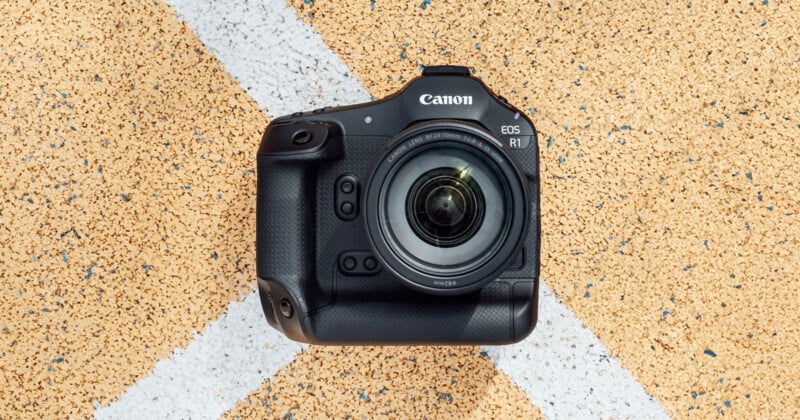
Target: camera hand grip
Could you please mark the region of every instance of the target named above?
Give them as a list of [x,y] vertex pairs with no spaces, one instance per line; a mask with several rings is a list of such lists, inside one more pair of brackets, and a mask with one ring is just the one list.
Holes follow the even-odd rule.
[[317,172],[321,164],[342,158],[343,154],[340,127],[330,123],[289,123],[273,122],[265,132],[258,155],[257,229],[256,234],[257,258],[257,273],[259,278],[272,280],[283,285],[295,301],[295,310],[304,311],[306,307],[306,289],[315,284],[316,266],[315,254],[316,250],[315,232]]
[[[315,265],[315,243],[314,232],[316,175],[310,166],[272,162],[259,156],[259,176],[262,180],[258,185],[257,228],[256,238],[258,251],[257,266],[258,277],[271,278],[287,285],[301,285],[313,274]],[[281,215],[279,219],[274,215]]]

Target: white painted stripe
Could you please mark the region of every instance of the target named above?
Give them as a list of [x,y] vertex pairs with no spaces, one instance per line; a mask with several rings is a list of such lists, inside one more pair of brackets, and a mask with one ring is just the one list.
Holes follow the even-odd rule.
[[211,52],[215,54],[227,70],[259,105],[265,108],[268,114],[275,117],[312,108],[331,105],[342,105],[370,101],[370,96],[335,54],[328,49],[315,31],[297,18],[293,9],[289,9],[283,0],[244,1],[240,0],[199,1],[191,0],[168,0],[180,18],[184,20]]
[[185,349],[176,349],[170,358],[157,363],[153,373],[136,383],[116,402],[105,408],[96,407],[95,419],[159,419],[168,418],[215,419],[234,406],[237,401],[245,397],[281,368],[292,361],[297,353],[307,346],[292,342],[268,326],[264,317],[257,293],[250,293],[243,301],[231,303],[222,317],[212,323]]
[[546,418],[556,419],[668,419],[662,408],[653,398],[649,397],[630,372],[622,367],[618,359],[611,357],[602,342],[565,307],[544,283],[540,281],[539,319],[536,328],[528,338],[517,344],[508,346],[486,346],[489,356],[529,397],[532,403],[537,406]]
[[[355,103],[369,100],[369,95],[313,31],[279,0],[266,0],[254,5],[238,0],[225,0],[206,3],[187,0],[172,0],[177,12],[253,98],[273,116],[318,106]],[[290,361],[305,346],[293,343],[266,325],[256,292],[239,302],[232,303],[223,317],[209,325],[186,350],[176,350],[168,360],[159,362],[150,376],[138,382],[113,405],[96,411],[96,418],[216,418]],[[606,349],[542,283],[538,326],[530,338],[513,346],[488,347],[489,355],[549,418],[667,418],[662,409]]]
[[[251,4],[239,1],[198,2],[190,0],[175,0],[170,3],[210,51],[214,53],[248,93],[273,117],[326,105],[338,105],[369,101],[370,97],[335,54],[328,49],[313,29],[299,21],[282,0],[268,0]],[[268,326],[264,317],[257,292],[253,292],[241,301],[231,303],[222,317],[208,325],[185,350],[176,349],[169,359],[160,361],[150,375],[134,384],[118,401],[103,409],[96,404],[95,418],[99,419],[154,418],[217,418],[282,368],[307,346],[292,342]]]

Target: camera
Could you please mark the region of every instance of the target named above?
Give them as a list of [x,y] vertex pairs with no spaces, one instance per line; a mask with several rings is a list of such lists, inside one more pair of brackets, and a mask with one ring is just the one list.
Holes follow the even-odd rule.
[[305,343],[342,345],[427,344],[504,344],[520,341],[532,331],[537,320],[540,225],[537,133],[529,117],[493,93],[464,66],[429,66],[399,91],[383,99],[364,104],[299,112],[272,120],[265,131],[258,152],[256,263],[260,298],[268,323],[291,339]]

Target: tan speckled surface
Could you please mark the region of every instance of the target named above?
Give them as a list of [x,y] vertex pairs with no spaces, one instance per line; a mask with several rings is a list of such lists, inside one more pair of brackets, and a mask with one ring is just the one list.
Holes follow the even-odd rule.
[[[267,119],[170,10],[159,4],[105,7],[66,2],[58,6],[6,7],[16,25],[0,32],[3,57],[0,118],[1,153],[8,166],[0,175],[3,227],[0,231],[0,275],[2,279],[0,335],[0,418],[90,417],[94,407],[113,401],[176,347],[184,347],[207,322],[218,317],[230,301],[250,290],[253,273],[255,182],[253,170],[256,145]],[[474,348],[444,349],[331,349],[314,347],[269,383],[280,388],[280,408],[314,416],[326,410],[371,414],[389,410],[392,416],[457,413],[479,418],[503,413],[531,417],[536,412],[525,395]],[[328,392],[330,397],[310,401],[314,388],[290,388],[298,378]],[[256,419],[271,415],[243,402],[236,408]],[[367,405],[359,397],[347,399],[346,390],[359,385]],[[336,380],[343,370],[350,371],[357,380]]]
[[539,411],[530,405],[528,398],[509,379],[507,375],[497,370],[487,356],[478,354],[473,347],[336,347],[315,346],[303,353],[292,363],[242,401],[223,417],[230,418],[382,418],[541,418]]
[[[419,64],[467,64],[494,89],[533,115],[541,140],[543,233],[542,278],[673,417],[791,418],[800,416],[800,354],[800,284],[798,168],[800,164],[800,39],[797,2],[616,3],[601,7],[581,3],[499,2],[456,3],[435,0],[405,3],[389,2],[294,2],[299,16],[314,27],[376,98],[391,92],[419,73]],[[69,1],[50,4],[0,3],[0,157],[4,163],[0,180],[0,418],[90,417],[94,403],[108,404],[221,313],[227,304],[251,290],[254,271],[255,150],[267,117],[167,7],[157,1],[109,6]],[[310,348],[228,414],[255,418],[286,413],[372,415],[393,409],[392,416],[526,417],[539,415],[523,394],[475,348]]]
[[491,87],[532,114],[540,136],[542,175],[542,278],[597,335],[673,417],[787,418],[800,416],[799,378],[800,272],[800,186],[798,182],[800,123],[800,4],[792,1],[724,2],[614,2],[602,6],[589,2],[426,2],[374,2],[313,2],[293,1],[300,17],[316,28],[376,98],[393,91],[418,74],[419,65],[449,63],[468,65]]
[[252,172],[258,137],[268,119],[166,6],[145,2],[112,6],[66,1],[0,5],[0,157],[0,216],[0,418],[90,416],[94,400],[104,405],[153,368],[155,362],[188,343],[207,322],[218,317],[231,300],[250,290],[254,269],[255,176]]

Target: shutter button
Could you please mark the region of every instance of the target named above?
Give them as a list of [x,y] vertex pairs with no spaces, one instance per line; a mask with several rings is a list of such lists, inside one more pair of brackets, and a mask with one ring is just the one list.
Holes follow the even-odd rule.
[[304,130],[300,130],[294,134],[292,138],[292,142],[295,144],[300,145],[307,143],[312,139],[312,134],[308,131]]

